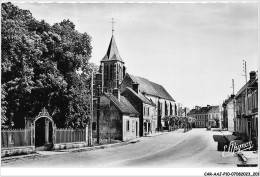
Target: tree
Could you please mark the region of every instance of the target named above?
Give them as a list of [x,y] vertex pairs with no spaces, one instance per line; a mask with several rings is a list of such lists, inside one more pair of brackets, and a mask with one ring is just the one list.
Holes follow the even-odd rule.
[[15,127],[24,128],[24,117],[35,117],[43,107],[46,107],[51,114],[55,122],[58,127],[81,127],[86,124],[88,115],[90,112],[90,98],[89,93],[90,73],[97,68],[93,64],[89,63],[92,49],[91,44],[91,37],[86,33],[80,33],[75,30],[75,25],[68,20],[64,20],[51,26],[43,20],[38,22],[28,10],[22,10],[10,3],[2,3],[1,9],[2,14],[1,21],[1,35],[2,41],[1,45],[2,51],[1,56],[2,60],[1,67],[1,72],[2,76],[1,81],[2,94],[1,95],[2,114],[1,123],[8,123],[8,119],[12,113],[14,116]]

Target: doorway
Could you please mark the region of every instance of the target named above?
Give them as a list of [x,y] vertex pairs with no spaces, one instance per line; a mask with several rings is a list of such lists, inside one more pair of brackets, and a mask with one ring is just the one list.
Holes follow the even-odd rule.
[[53,145],[53,122],[51,121],[46,117],[39,117],[35,122],[35,146],[37,149],[38,150],[51,150],[51,149]]
[[45,143],[45,119],[41,118],[42,119],[38,119],[36,122],[35,120],[35,147],[43,146]]

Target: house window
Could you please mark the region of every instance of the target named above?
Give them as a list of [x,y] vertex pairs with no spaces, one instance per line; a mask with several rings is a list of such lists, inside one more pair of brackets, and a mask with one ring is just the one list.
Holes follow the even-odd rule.
[[149,117],[149,107],[147,107],[147,114]]
[[168,106],[165,100],[165,115],[168,115]]
[[145,115],[145,107],[143,107],[143,115]]
[[130,129],[129,120],[127,120],[126,123],[126,131],[129,131]]

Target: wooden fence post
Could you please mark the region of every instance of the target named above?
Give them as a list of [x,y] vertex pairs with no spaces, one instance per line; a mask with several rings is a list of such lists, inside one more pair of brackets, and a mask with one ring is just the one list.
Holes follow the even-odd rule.
[[12,128],[10,131],[6,131],[9,133],[7,133],[8,137],[8,147],[13,147],[13,141],[12,132]]

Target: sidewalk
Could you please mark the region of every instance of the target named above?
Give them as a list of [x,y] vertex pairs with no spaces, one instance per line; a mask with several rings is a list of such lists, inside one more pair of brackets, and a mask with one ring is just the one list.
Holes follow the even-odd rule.
[[[176,133],[185,133],[191,131],[192,129],[185,132],[184,132],[183,128],[180,128],[173,131],[170,131],[166,130],[162,132],[158,132],[146,135],[147,136],[142,136],[145,137],[152,137],[159,136],[165,134],[172,133],[176,132],[174,133],[178,132]],[[139,138],[141,138],[140,136]]]
[[[242,151],[236,154],[242,159],[243,163],[243,164],[237,166],[249,167],[252,166],[258,166],[258,152],[252,151]],[[234,141],[237,145],[241,144],[246,143],[244,142],[236,136],[232,135],[232,133],[227,131],[221,131],[220,129],[220,131],[224,136],[229,143],[232,141]]]
[[140,142],[139,138],[131,140],[124,142],[122,142],[118,143],[101,145],[84,147],[75,148],[58,150],[46,151],[36,151],[35,153],[29,154],[20,155],[3,157],[1,159],[2,163],[3,162],[11,160],[13,160],[25,158],[33,158],[49,156],[62,154],[67,153],[72,153],[85,151],[89,151],[97,149],[102,149],[112,147],[114,147],[126,145]]
[[158,132],[150,134],[149,134],[143,137],[152,137],[159,136],[170,132],[166,131],[164,132]]
[[243,151],[242,153],[247,160],[246,162],[248,165],[251,164],[258,164],[258,151]]
[[159,136],[164,134],[171,133],[166,131],[164,132],[159,132],[147,135],[148,136],[139,137],[135,139],[130,140],[125,142],[121,142],[117,143],[100,145],[83,147],[74,148],[64,149],[59,150],[59,149],[48,151],[36,151],[35,153],[29,154],[20,155],[3,157],[1,159],[2,162],[10,160],[20,159],[25,158],[33,158],[49,156],[62,154],[67,153],[74,153],[78,152],[89,151],[98,149],[102,149],[107,148],[121,146],[136,143],[140,142],[142,138]]

